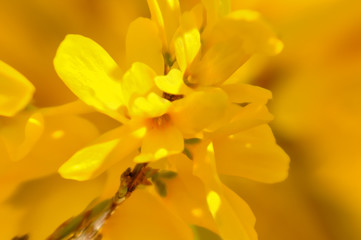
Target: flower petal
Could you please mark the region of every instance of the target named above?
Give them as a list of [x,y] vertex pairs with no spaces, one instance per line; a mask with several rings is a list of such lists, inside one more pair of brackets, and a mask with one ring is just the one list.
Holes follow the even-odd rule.
[[39,109],[39,110],[42,114],[47,116],[64,115],[76,115],[90,113],[94,112],[94,108],[91,107],[80,100],[75,100],[75,101],[67,103],[62,105],[49,107]]
[[[192,233],[190,227],[177,216],[168,209],[162,202],[159,196],[153,195],[149,193],[144,189],[137,189],[132,195],[130,199],[119,206],[117,210],[107,222],[102,232],[104,239],[123,239],[136,240],[140,239],[159,240],[167,240],[171,239],[180,240],[189,240],[193,239]],[[134,226],[141,226],[141,229],[134,229]]]
[[139,97],[135,99],[133,104],[129,110],[131,116],[133,116],[145,118],[152,118],[160,116],[166,113],[171,104],[168,100],[163,98],[159,96],[153,92],[151,92],[145,97]]
[[229,0],[202,0],[202,2],[206,9],[207,13],[207,25],[208,25],[212,26],[219,18],[229,13],[231,9],[231,4]]
[[243,41],[236,37],[232,37],[224,41],[214,44],[210,49],[206,50],[204,55],[200,61],[195,61],[190,68],[189,72],[192,79],[189,81],[197,84],[209,86],[212,85],[219,85],[225,81],[241,66],[248,60],[250,56],[239,44]]
[[34,86],[21,74],[11,67],[2,61],[0,61],[0,115],[10,117],[15,115],[27,105],[31,99],[35,90]]
[[24,111],[12,118],[4,119],[0,120],[1,124],[0,131],[0,138],[7,147],[7,151],[10,157],[13,161],[17,161],[25,157],[32,149],[42,134],[43,133],[44,125],[43,115],[39,112],[26,112]]
[[175,36],[174,45],[177,62],[182,72],[185,72],[188,66],[192,63],[194,59],[197,55],[201,47],[201,43],[200,34],[198,29],[196,20],[190,12],[187,12],[182,15],[181,24]]
[[124,104],[130,109],[135,99],[139,97],[145,97],[150,91],[155,89],[154,77],[156,77],[156,73],[147,65],[143,63],[139,62],[134,62],[131,67],[124,75],[121,83],[122,87],[122,95],[124,100]]
[[43,116],[44,120],[44,128],[40,137],[23,159],[17,162],[11,161],[4,162],[0,160],[0,182],[19,182],[41,177],[56,173],[60,165],[73,154],[78,150],[96,138],[98,134],[98,131],[93,124],[82,118],[74,116]]
[[159,37],[158,30],[156,24],[152,21],[146,18],[138,18],[131,23],[128,30],[126,40],[126,51],[127,59],[128,63],[139,62],[145,63],[153,69],[159,75],[164,73],[164,60],[162,52],[162,43]]
[[159,28],[162,38],[165,49],[165,51],[169,51],[169,44],[170,44],[174,34],[176,31],[179,25],[181,15],[180,11],[179,0],[147,0],[151,15],[152,20],[156,22]]
[[219,138],[214,140],[214,145],[216,157],[217,170],[222,174],[238,176],[266,183],[275,183],[283,180],[288,176],[289,158],[287,155],[276,143],[271,130],[268,125],[263,125],[226,137]]
[[75,216],[81,212],[95,199],[99,196],[102,191],[106,179],[105,175],[91,181],[83,182],[78,182],[62,179],[59,175],[55,174],[50,176],[23,183],[11,197],[6,201],[7,205],[12,207],[16,215],[17,209],[22,209],[24,214],[20,215],[14,224],[17,230],[12,237],[21,234],[29,234],[34,239],[45,239],[58,227],[66,220],[73,216]]
[[152,129],[148,130],[143,140],[141,151],[141,154],[134,159],[135,162],[142,162],[155,161],[160,159],[174,154],[181,153],[184,149],[184,141],[182,133],[175,127],[171,124],[165,124],[164,126],[156,127]]
[[195,81],[205,85],[210,85],[219,84],[225,81],[254,54],[259,53],[269,55],[273,55],[277,54],[282,50],[283,46],[282,42],[278,40],[273,32],[267,24],[261,18],[258,12],[247,10],[238,10],[231,13],[221,19],[210,29],[202,35],[202,49],[205,53],[201,61],[193,64],[191,68],[191,74],[196,79]]
[[197,133],[206,128],[211,124],[218,119],[222,117],[225,112],[227,105],[227,96],[224,92],[219,89],[212,89],[210,90],[194,92],[188,95],[184,98],[177,101],[173,102],[172,106],[169,111],[169,113],[174,124],[185,134],[193,134]]
[[266,104],[268,100],[272,98],[272,94],[269,90],[256,86],[248,84],[236,83],[232,84],[222,85],[221,88],[227,93],[229,98],[231,102],[238,103],[251,103],[255,102],[261,104]]
[[123,161],[127,168],[132,163],[123,160],[140,146],[141,140],[145,133],[145,129],[136,124],[132,125],[128,124],[107,132],[96,140],[93,144],[86,147],[77,152],[66,162],[59,168],[59,173],[65,178],[83,181],[97,176],[119,161]]
[[184,95],[191,92],[193,90],[192,89],[185,85],[183,79],[183,73],[178,69],[174,68],[165,76],[159,76],[155,77],[155,83],[160,90],[167,93],[177,95]]
[[235,104],[230,104],[228,105],[226,113],[223,118],[211,125],[205,135],[206,138],[213,139],[222,136],[227,136],[236,133],[270,122],[273,118],[272,114],[270,114],[268,110],[264,104],[252,103],[244,107],[239,106]]
[[164,199],[164,203],[173,210],[189,224],[197,225],[208,229],[214,232],[218,231],[217,227],[208,208],[205,196],[207,195],[202,181],[192,173],[193,167],[193,163],[183,154],[177,154],[169,158],[169,162],[174,165],[177,171],[177,178],[167,180],[167,194]]
[[87,104],[94,107],[99,111],[104,113],[120,121],[126,121],[123,115],[118,111],[123,105],[120,80],[122,73],[118,66],[115,62],[104,49],[91,39],[78,35],[67,35],[58,48],[54,61],[54,65],[57,73],[64,82],[71,90],[71,91]]
[[213,145],[206,142],[203,142],[194,148],[194,174],[202,180],[206,188],[207,200],[208,205],[214,219],[218,227],[220,236],[224,239],[236,239],[255,240],[257,239],[257,235],[254,229],[255,217],[247,204],[235,194],[234,194],[222,184],[218,176],[215,163]]
[[282,41],[278,40],[273,31],[262,18],[258,12],[250,10],[238,10],[232,12],[217,22],[213,29],[210,30],[205,37],[205,49],[219,42],[223,42],[232,37],[237,37],[241,42],[239,47],[243,48],[248,54],[259,53],[270,55],[274,55],[280,53],[283,48]]

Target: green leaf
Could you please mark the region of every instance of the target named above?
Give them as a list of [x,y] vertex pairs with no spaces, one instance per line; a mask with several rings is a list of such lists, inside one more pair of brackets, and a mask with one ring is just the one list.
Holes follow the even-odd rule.
[[159,195],[162,197],[166,197],[167,193],[167,191],[166,184],[162,181],[158,179],[157,180],[153,182]]
[[190,139],[186,139],[184,140],[185,144],[196,144],[200,143],[202,139],[198,138],[188,138]]
[[215,233],[207,229],[200,226],[194,225],[189,226],[192,228],[194,235],[194,240],[222,240],[220,236],[219,236]]
[[175,178],[177,175],[177,173],[172,171],[162,171],[158,173],[158,175],[160,178],[169,179]]
[[183,153],[191,160],[193,160],[193,156],[189,150],[188,148],[184,148]]

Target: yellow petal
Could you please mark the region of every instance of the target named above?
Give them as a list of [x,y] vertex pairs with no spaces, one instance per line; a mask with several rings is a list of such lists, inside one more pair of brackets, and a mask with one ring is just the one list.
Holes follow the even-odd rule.
[[192,78],[192,82],[202,85],[219,85],[225,81],[241,66],[249,59],[250,55],[239,45],[243,41],[236,37],[232,37],[224,41],[219,42],[215,44],[207,50],[201,60],[202,61],[197,61],[191,66],[189,71]]
[[131,165],[131,162],[125,162],[126,157],[136,150],[140,145],[141,139],[145,133],[145,129],[136,124],[132,125],[128,124],[115,129],[108,132],[96,139],[94,143],[78,151],[66,162],[59,168],[59,172],[65,179],[72,179],[80,181],[88,180],[97,176],[119,161],[123,161],[127,167]]
[[8,118],[0,119],[1,124],[0,131],[0,138],[6,146],[8,154],[13,161],[17,161],[25,157],[32,149],[38,140],[42,133],[44,128],[43,117],[40,112],[25,112],[25,111],[12,118]]
[[209,210],[206,200],[206,192],[203,184],[200,179],[192,174],[193,163],[183,154],[177,154],[169,158],[169,162],[176,167],[177,173],[177,178],[166,180],[167,190],[167,194],[163,202],[174,211],[188,223],[206,228],[214,232],[218,231],[217,227]]
[[144,97],[155,87],[154,80],[156,73],[150,67],[143,63],[134,62],[131,67],[124,75],[121,83],[122,85],[122,94],[125,104],[130,108],[136,98],[140,97]]
[[224,85],[223,84],[221,88],[227,93],[229,98],[231,102],[238,103],[250,103],[255,102],[261,104],[266,104],[268,100],[272,98],[272,93],[268,90],[257,86],[246,84],[236,83],[234,84],[230,84]]
[[39,178],[47,175],[56,173],[60,165],[73,154],[97,137],[98,131],[93,124],[82,118],[74,116],[44,116],[44,128],[40,137],[36,143],[31,148],[27,155],[20,161],[14,162],[6,162],[0,161],[0,182],[19,182],[35,178]]
[[191,74],[200,84],[209,85],[219,84],[225,81],[240,67],[248,60],[251,55],[258,53],[269,55],[274,55],[279,53],[283,47],[282,42],[278,40],[273,32],[267,24],[263,21],[258,13],[250,10],[240,10],[232,12],[220,20],[208,31],[203,34],[202,49],[205,52],[201,62],[194,63],[191,67]]
[[183,14],[180,27],[175,36],[174,43],[175,52],[178,64],[183,73],[192,62],[197,55],[201,47],[201,43],[200,34],[198,29],[196,20],[190,12],[187,12]]
[[177,29],[179,25],[181,15],[180,11],[179,2],[178,0],[147,0],[151,15],[153,21],[155,21],[159,28],[165,48],[165,51],[169,51],[169,45],[173,36]]
[[55,174],[47,177],[27,182],[21,185],[17,190],[7,201],[8,205],[15,209],[23,209],[23,213],[14,224],[17,230],[16,235],[28,233],[33,239],[45,239],[58,227],[66,220],[82,212],[93,200],[99,196],[102,191],[106,179],[105,175],[91,181],[83,182],[78,182],[62,179],[59,175]]
[[225,41],[230,38],[237,37],[240,41],[238,44],[239,47],[244,49],[246,53],[250,54],[257,53],[261,53],[269,55],[275,55],[282,51],[283,46],[282,42],[278,39],[273,31],[262,18],[258,12],[250,10],[239,10],[232,12],[223,18],[210,30],[205,37],[205,47],[207,48],[218,42]]
[[148,130],[143,140],[141,151],[141,154],[134,159],[135,162],[142,162],[155,161],[160,159],[174,154],[181,153],[184,149],[184,141],[182,133],[175,127],[171,124],[168,123],[163,126],[158,127]]
[[206,9],[207,13],[207,25],[208,25],[212,26],[219,18],[229,13],[230,11],[231,4],[229,0],[202,0],[202,2],[204,5]]
[[192,89],[185,85],[183,79],[183,73],[179,70],[175,68],[174,68],[165,76],[157,76],[155,79],[155,83],[158,88],[164,92],[171,94],[178,95],[184,95],[191,92],[193,90]]
[[202,3],[199,3],[193,7],[190,12],[192,15],[192,16],[196,23],[197,28],[200,32],[204,30],[203,28],[204,28],[206,23],[205,14],[206,14],[205,9]]
[[76,115],[90,113],[95,111],[93,107],[91,107],[80,100],[75,100],[75,101],[61,105],[52,107],[48,107],[39,109],[40,112],[44,115],[50,116],[59,115],[72,115],[70,114]]
[[137,189],[128,200],[119,206],[117,210],[107,222],[102,233],[105,239],[123,239],[136,240],[140,239],[159,240],[167,240],[171,239],[178,240],[191,240],[193,237],[190,227],[176,215],[165,206],[159,196],[153,195],[147,192],[146,189]]
[[264,124],[270,122],[273,118],[272,114],[270,114],[268,110],[264,104],[252,103],[244,107],[239,106],[235,104],[230,104],[228,105],[226,113],[223,118],[216,122],[208,128],[209,132],[205,133],[205,136],[210,139],[213,139],[222,136],[226,136],[242,131]]
[[268,125],[262,125],[243,132],[214,140],[214,145],[216,157],[217,170],[222,174],[238,176],[266,183],[275,183],[283,180],[288,176],[289,158],[287,155],[276,143],[271,130]]
[[131,116],[134,116],[146,118],[152,118],[160,116],[166,113],[171,104],[168,100],[161,97],[153,92],[152,92],[147,95],[148,96],[143,97],[139,97],[135,98],[133,104],[129,110]]
[[10,117],[15,115],[27,105],[31,99],[35,90],[34,86],[21,74],[11,67],[2,61],[0,61],[0,115]]
[[225,112],[227,105],[227,96],[224,92],[219,89],[212,89],[210,90],[194,92],[188,95],[184,98],[174,102],[169,112],[172,120],[177,127],[185,134],[194,134],[204,129],[218,119],[222,117]]
[[162,51],[162,43],[160,37],[159,39],[158,30],[156,24],[152,21],[146,18],[138,18],[130,24],[127,34],[126,41],[126,50],[127,60],[129,64],[135,62],[141,62],[146,64],[152,68],[159,75],[164,73],[164,61]]
[[123,115],[118,112],[119,108],[123,105],[123,101],[121,93],[121,86],[120,81],[122,73],[118,66],[115,62],[104,49],[91,39],[78,35],[67,35],[58,48],[54,61],[54,65],[57,73],[74,94],[87,104],[94,107],[99,111],[104,113],[120,121],[126,121]]
[[254,229],[255,219],[247,204],[235,194],[234,194],[222,184],[218,176],[215,163],[213,145],[206,142],[204,142],[196,146],[194,154],[194,174],[202,180],[205,186],[207,197],[206,197],[209,208],[218,227],[219,233],[222,239],[236,239],[255,240],[257,239],[257,235]]

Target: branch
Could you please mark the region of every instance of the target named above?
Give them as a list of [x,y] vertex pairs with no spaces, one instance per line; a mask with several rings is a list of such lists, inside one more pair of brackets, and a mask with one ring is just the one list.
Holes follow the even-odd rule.
[[150,171],[151,169],[147,167],[147,163],[142,163],[135,166],[133,170],[129,168],[121,174],[120,186],[113,198],[105,200],[94,207],[68,220],[58,227],[53,234],[46,239],[49,240],[99,240],[102,238],[100,231],[106,221],[114,212],[119,205],[131,196],[132,192],[141,184],[146,185],[150,185],[151,183],[147,178],[152,176],[147,176],[148,171],[155,174],[156,170]]

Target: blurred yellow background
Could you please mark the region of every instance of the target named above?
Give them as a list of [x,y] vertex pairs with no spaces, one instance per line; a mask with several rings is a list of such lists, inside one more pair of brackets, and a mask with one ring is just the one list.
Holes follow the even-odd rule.
[[[285,182],[272,185],[261,184],[233,178],[223,178],[235,191],[249,203],[257,218],[256,228],[261,240],[299,240],[303,239],[318,240],[361,240],[361,23],[361,0],[317,0],[313,1],[277,0],[272,1],[260,0],[232,0],[233,9],[249,8],[261,12],[273,27],[285,46],[284,51],[279,55],[261,62],[256,60],[242,69],[244,76],[248,81],[272,90],[274,99],[268,104],[275,117],[272,126],[279,143],[291,157],[290,177]],[[0,59],[12,66],[27,77],[36,87],[34,103],[38,106],[49,106],[67,103],[75,98],[55,73],[52,62],[58,45],[68,33],[77,33],[90,37],[102,45],[119,64],[123,64],[124,44],[127,27],[131,21],[140,16],[150,16],[145,0],[128,1],[124,0],[0,0]],[[181,1],[181,8],[188,9],[196,3],[191,0]]]

